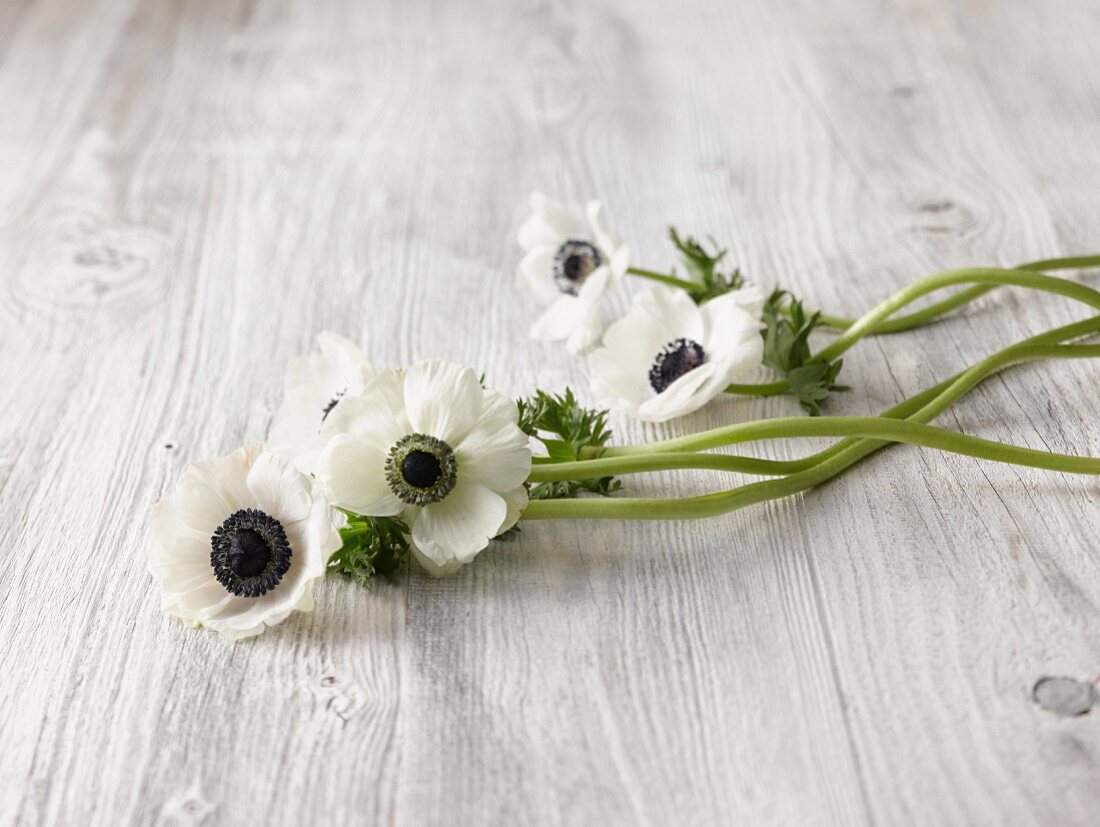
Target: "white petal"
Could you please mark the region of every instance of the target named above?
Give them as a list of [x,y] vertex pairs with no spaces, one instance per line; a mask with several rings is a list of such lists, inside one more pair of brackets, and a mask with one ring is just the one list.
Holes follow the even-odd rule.
[[723,388],[731,383],[738,381],[755,372],[762,365],[764,347],[763,338],[759,334],[747,339],[724,354],[721,362],[722,382]]
[[156,507],[151,520],[154,533],[166,537],[173,536],[188,536],[199,541],[208,540],[219,525],[239,508],[235,504],[231,506],[207,483],[199,480],[189,474],[185,474],[172,494]]
[[449,576],[461,569],[464,564],[456,559],[452,558],[441,565],[437,563],[430,557],[425,554],[415,543],[410,543],[410,550],[412,555],[419,565],[423,569],[432,576],[439,578]]
[[[434,577],[442,577],[452,575],[463,566],[465,562],[453,557],[449,558],[440,563],[430,557],[418,547],[415,542],[410,542],[410,550],[414,558],[422,568]],[[497,530],[496,535],[502,534],[516,524],[528,503],[528,496],[527,491],[523,486],[519,487],[502,495],[507,507],[505,518]]]
[[582,306],[577,323],[565,342],[566,350],[572,354],[579,355],[586,352],[599,341],[604,329],[604,322],[602,306]]
[[407,369],[405,376],[404,398],[410,424],[415,432],[437,437],[453,447],[464,438],[477,421],[484,405],[484,392],[477,376],[472,369],[449,362],[436,361],[419,363]]
[[603,299],[607,291],[610,275],[607,267],[600,267],[589,276],[576,296],[562,294],[557,301],[548,308],[532,327],[531,332],[532,337],[544,341],[565,341],[568,351],[579,354],[596,343],[603,331]]
[[[338,378],[327,375],[328,371],[323,371],[323,375],[318,376],[318,366],[324,364],[318,353],[291,358],[284,375],[284,407],[288,404],[303,409],[310,407],[319,427],[320,417],[327,402],[343,389],[339,384]],[[283,412],[281,407],[276,416],[277,420]]]
[[659,422],[686,415],[702,407],[724,389],[726,384],[718,366],[713,363],[704,363],[671,383],[662,393],[656,394],[639,407],[637,418],[643,421]]
[[741,290],[720,296],[705,303],[700,309],[704,324],[703,338],[699,340],[709,357],[724,358],[723,353],[755,338],[762,340],[760,333],[762,326],[758,316],[752,315],[743,308],[737,295]]
[[498,394],[487,394],[485,409],[477,424],[460,444],[455,447],[459,478],[477,481],[497,492],[502,492],[521,485],[526,480],[531,468],[531,451],[528,437],[516,426],[517,414],[515,402]]
[[321,430],[321,437],[324,442],[339,434],[347,434],[387,451],[400,439],[412,431],[405,409],[403,375],[388,370],[369,382],[360,395],[344,397],[331,411]]
[[611,285],[612,289],[616,288],[623,277],[629,268],[629,263],[630,257],[628,245],[621,244],[612,251],[609,257],[609,268],[611,272]]
[[652,396],[653,392],[648,379],[648,365],[640,363],[633,352],[622,349],[600,348],[590,354],[588,361],[593,393],[601,405],[634,416],[640,405]]
[[422,508],[412,527],[412,539],[424,554],[441,566],[452,560],[468,562],[486,547],[504,521],[507,514],[507,502],[498,494],[476,482],[469,480],[459,482],[455,489],[442,501]]
[[589,201],[586,207],[586,214],[591,234],[609,266],[612,284],[617,286],[618,282],[629,266],[629,250],[618,235],[610,232],[605,229],[600,218],[601,206],[600,201]]
[[[268,628],[262,623],[245,630],[237,630],[232,628],[226,627],[219,629],[226,640],[233,643],[262,634]],[[280,617],[279,621],[284,619]],[[275,625],[274,621],[271,625]]]
[[246,480],[253,461],[263,450],[263,446],[256,444],[244,447],[230,454],[216,459],[195,461],[189,468],[186,473],[213,489],[222,500],[225,507],[225,517],[251,505],[251,495],[247,488]]
[[308,406],[296,405],[284,400],[284,404],[277,412],[269,433],[267,446],[269,451],[285,457],[293,462],[299,470],[307,474],[313,473],[317,456],[323,446],[323,441],[319,433],[322,417],[312,404]]
[[309,516],[312,500],[309,482],[286,458],[270,453],[264,453],[256,459],[247,477],[247,485],[256,505],[263,511],[284,524],[303,520]]
[[634,365],[644,373],[648,371],[656,356],[670,340],[670,333],[659,310],[642,301],[639,295],[632,304],[626,315],[609,326],[604,336],[603,348],[613,352],[622,363]]
[[227,605],[234,599],[217,580],[212,578],[207,582],[186,592],[175,595],[175,602],[174,613],[185,620],[203,622],[206,616],[215,612]]
[[585,280],[578,291],[577,298],[580,303],[585,306],[600,306],[610,286],[610,272],[606,266],[601,266],[592,272]]
[[301,567],[293,566],[273,590],[258,598],[234,598],[220,609],[202,620],[203,624],[222,632],[230,641],[262,633],[266,627],[277,625],[287,618],[298,605],[312,605],[312,587],[320,575],[305,577]]
[[501,492],[507,507],[505,519],[497,530],[497,536],[513,527],[519,520],[529,501],[527,490],[523,485],[507,492]]
[[386,452],[378,446],[349,435],[342,434],[334,437],[326,446],[318,460],[317,479],[333,504],[359,514],[374,516],[392,516],[400,513],[402,505],[390,489],[385,477]]
[[744,311],[739,305],[729,304],[709,309],[709,301],[703,308],[707,331],[703,344],[709,360],[720,364],[726,385],[750,374],[762,365],[764,345],[760,331],[761,325],[757,318]]
[[627,314],[621,319],[609,326],[604,336],[603,347],[597,349],[589,356],[589,367],[594,391],[601,404],[632,416],[636,415],[640,406],[655,395],[649,381],[648,374],[659,353],[672,341],[681,337],[692,338],[695,320],[689,310],[679,309],[689,323],[678,329],[671,326],[666,314],[665,295],[658,291],[645,290],[636,298]]
[[699,308],[685,291],[661,285],[648,286],[639,293],[631,310],[646,314],[656,321],[666,345],[680,338],[690,339],[701,344],[704,337],[703,317]]
[[[740,289],[727,294],[734,297],[734,301],[751,316],[759,321],[766,301],[766,297],[764,292],[757,284],[749,282]],[[703,308],[705,316],[705,303]]]
[[586,225],[583,217],[556,201],[536,192],[530,196],[530,206],[532,214],[520,227],[517,238],[522,249],[528,250],[541,245],[549,245],[556,248],[567,239],[582,237],[586,234]]
[[531,331],[531,337],[543,341],[560,341],[568,337],[576,324],[578,303],[576,297],[568,294],[561,294],[555,302],[548,307],[532,326]]
[[557,247],[541,245],[530,250],[520,261],[517,271],[517,283],[521,290],[543,306],[552,304],[562,293],[554,280],[554,260]]
[[210,563],[210,534],[195,530],[184,523],[171,502],[163,501],[154,508],[150,521],[150,540],[148,550],[148,569],[164,591],[170,593],[180,593],[188,591],[214,579]]
[[334,368],[344,386],[344,392],[350,394],[361,393],[365,383],[374,377],[374,370],[360,349],[349,339],[330,331],[325,331],[317,335],[317,341],[321,357]]
[[372,367],[355,344],[344,337],[331,332],[322,332],[317,337],[317,350],[306,356],[293,359],[288,366],[284,381],[284,398],[273,419],[268,438],[269,450],[287,457],[296,463],[300,470],[310,474],[323,443],[319,436],[325,410],[337,399],[344,395],[360,393],[374,374]]

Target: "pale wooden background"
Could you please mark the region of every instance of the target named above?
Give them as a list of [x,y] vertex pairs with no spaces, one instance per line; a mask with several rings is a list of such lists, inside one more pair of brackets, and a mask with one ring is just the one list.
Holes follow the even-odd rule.
[[[696,525],[534,524],[450,581],[413,573],[368,591],[338,580],[323,586],[319,610],[237,647],[162,618],[143,561],[146,512],[189,462],[263,437],[279,395],[282,368],[326,327],[357,337],[380,366],[431,356],[469,361],[506,392],[586,384],[580,362],[525,337],[534,312],[511,288],[515,232],[532,187],[575,199],[600,194],[644,263],[666,265],[665,224],[716,234],[765,286],[786,285],[827,311],[857,313],[914,277],[948,266],[1015,262],[1100,248],[1100,93],[1096,62],[1100,9],[1091,1],[809,0],[527,2],[14,0],[0,4],[0,823],[30,824],[1020,824],[1094,824],[1100,804],[1100,719],[1063,716],[1035,704],[1031,687],[1048,674],[1089,682],[1100,673],[1100,519],[1097,482],[897,447],[815,493]],[[872,413],[1018,337],[1085,315],[1061,300],[1006,292],[927,332],[861,344],[845,371],[855,388],[829,410]],[[1058,451],[1100,453],[1096,365],[1029,366],[992,381],[941,421],[980,435]],[[791,400],[725,401],[680,424],[620,431],[632,439],[797,411]],[[683,477],[684,489],[706,490],[719,476]],[[809,446],[771,446],[769,456],[792,456]],[[636,483],[645,492],[673,482],[665,476]]]

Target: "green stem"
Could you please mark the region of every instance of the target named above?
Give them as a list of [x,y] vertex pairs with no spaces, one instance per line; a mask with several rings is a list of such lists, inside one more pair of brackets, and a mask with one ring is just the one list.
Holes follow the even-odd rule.
[[637,454],[534,465],[527,482],[536,483],[588,479],[637,473],[671,470],[692,469],[725,471],[761,475],[781,475],[803,470],[806,466],[800,461],[779,461],[732,455],[689,452],[665,452],[652,454]]
[[[965,305],[977,298],[995,289],[997,285],[983,284],[965,289],[948,298],[913,313],[883,321],[874,327],[874,335],[902,332],[924,325],[949,312]],[[1036,261],[1023,264],[1015,268],[1017,270],[1039,272],[1100,266],[1100,256],[1078,256]],[[855,324],[856,320],[822,313],[822,319],[828,326],[843,330]]]
[[[701,441],[696,451],[744,442],[805,437],[851,437],[881,439],[891,442],[912,444],[992,461],[1078,474],[1100,474],[1100,459],[1060,454],[1015,446],[971,436],[917,422],[879,417],[791,417],[751,422],[707,433],[709,438]],[[759,466],[746,457],[686,452],[603,457],[586,461],[559,463],[534,469],[530,477],[531,482],[547,482],[633,473],[693,468],[758,473]],[[1090,356],[1100,358],[1100,346],[1093,346]],[[1061,346],[1067,348],[1079,348],[1087,346]]]
[[671,275],[634,267],[630,267],[626,272],[631,275],[637,276],[658,282],[687,291],[690,293],[699,290],[701,285],[694,282],[681,279]]
[[[807,467],[780,479],[755,483],[719,493],[687,498],[601,498],[533,501],[524,513],[524,519],[600,518],[609,519],[683,519],[713,516],[755,503],[784,496],[808,489],[840,473],[851,465],[889,443],[880,438],[845,439],[825,451],[801,460]],[[985,359],[955,377],[904,402],[887,412],[884,417],[906,417],[914,423],[927,423],[975,385],[993,373],[1013,363],[1048,358],[1094,358],[1100,355],[1100,346],[1058,346],[1053,343],[1100,332],[1099,316],[1033,337]],[[609,449],[605,456],[616,457],[680,451],[690,437],[653,444]],[[998,449],[1028,450],[991,443]],[[717,429],[700,436],[712,436],[728,429]],[[589,470],[593,461],[582,463]],[[1082,458],[1062,457],[1074,461]]]
[[[1011,270],[991,267],[973,267],[926,276],[901,290],[856,320],[831,318],[845,332],[815,355],[815,359],[833,360],[867,335],[895,332],[916,327],[1003,285],[1026,287],[1073,298],[1097,308],[1098,291],[1065,279],[1034,272],[1039,268],[1062,269],[1100,265],[1100,256],[1077,256],[1029,263]],[[888,320],[893,313],[936,290],[962,284],[973,285],[938,303],[910,315]],[[786,392],[791,387],[784,378],[777,382],[756,384],[728,385],[726,393],[748,396],[774,396]]]
[[[1100,316],[1096,316],[1031,337],[990,356],[968,369],[897,404],[880,415],[885,418],[901,419],[909,417],[940,396],[962,377],[971,376],[972,382],[966,390],[1012,362],[1016,353],[1023,352],[1034,346],[1052,345],[1100,333]],[[698,439],[707,439],[709,434],[718,433],[726,429],[719,428],[708,432],[632,446],[613,446],[602,451],[602,457],[669,452],[679,452],[700,450],[692,444]],[[826,458],[835,450],[835,447],[795,462],[811,464]],[[956,401],[961,393],[951,398],[948,403]],[[588,459],[594,455],[589,453],[581,459]],[[837,444],[842,445],[850,444],[850,440]]]
[[790,389],[789,383],[785,380],[779,380],[771,383],[747,384],[731,384],[726,387],[724,392],[734,394],[754,396],[772,396],[781,394]]
[[917,281],[897,293],[874,308],[852,324],[847,330],[817,354],[818,358],[830,360],[837,358],[864,336],[874,329],[875,325],[898,310],[930,292],[945,287],[962,284],[1008,285],[1019,286],[1069,297],[1095,308],[1100,308],[1100,292],[1079,283],[1039,273],[991,268],[965,268],[931,275]]

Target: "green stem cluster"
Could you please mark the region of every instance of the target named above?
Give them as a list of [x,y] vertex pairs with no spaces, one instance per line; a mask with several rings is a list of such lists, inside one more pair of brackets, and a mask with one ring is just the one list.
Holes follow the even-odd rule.
[[[589,518],[648,519],[679,519],[709,517],[763,501],[788,496],[823,483],[885,445],[899,441],[990,460],[1071,473],[1100,474],[1100,459],[1051,453],[986,440],[935,427],[927,424],[980,382],[1011,365],[1042,359],[1100,358],[1100,345],[1072,345],[1063,343],[1100,334],[1100,315],[1030,338],[987,357],[961,373],[897,405],[877,417],[784,418],[737,424],[697,434],[643,445],[614,447],[576,461],[541,465],[533,469],[530,481],[541,482],[653,471],[700,468],[780,477],[701,496],[665,498],[606,498],[533,501],[524,514],[524,519]],[[970,297],[1002,285],[1013,285],[1063,295],[1100,310],[1100,293],[1083,285],[1022,269],[973,268],[936,274],[911,285],[857,320],[845,323],[845,333],[822,352],[833,359],[869,332],[883,332],[881,326],[898,310],[931,291],[958,284],[971,284]],[[845,438],[818,454],[787,461],[702,453],[711,449],[756,440],[825,436]],[[1056,266],[1084,266],[1100,263],[1100,256],[1056,260]],[[1053,262],[1035,262],[1033,268]]]
[[[949,297],[912,313],[895,317],[876,324],[871,332],[875,335],[905,332],[925,325],[948,313],[960,308],[997,288],[998,284],[976,284]],[[1082,256],[1041,260],[1022,264],[1013,269],[1020,271],[1043,272],[1100,266],[1100,256]],[[826,325],[841,330],[846,330],[856,324],[857,320],[823,313],[822,318]]]
[[[837,358],[865,337],[908,331],[928,324],[1001,286],[1018,286],[1080,299],[1088,289],[1069,281],[1045,275],[1045,271],[1052,271],[1100,266],[1100,256],[1075,256],[1029,262],[1012,269],[994,268],[967,268],[944,271],[923,278],[906,287],[857,319],[821,314],[823,324],[843,332],[840,336],[816,354],[813,358],[829,361]],[[763,383],[737,383],[729,385],[726,392],[742,395],[769,396],[785,393],[791,388],[785,379]],[[629,268],[630,274],[689,291],[699,287],[693,283],[670,275],[639,268]],[[896,316],[897,311],[932,293],[949,287],[968,285],[951,296],[912,313]]]

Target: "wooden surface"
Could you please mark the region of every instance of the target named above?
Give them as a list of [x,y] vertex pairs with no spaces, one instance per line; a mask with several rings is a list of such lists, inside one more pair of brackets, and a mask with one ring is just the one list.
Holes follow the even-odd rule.
[[[144,564],[147,512],[189,462],[265,436],[286,362],[325,328],[358,338],[378,366],[442,356],[477,365],[504,392],[586,387],[582,363],[525,335],[535,312],[511,286],[526,192],[537,187],[573,200],[598,194],[644,264],[666,265],[665,225],[716,235],[764,286],[784,285],[831,313],[857,313],[913,278],[946,266],[1010,263],[1100,248],[1100,95],[1095,77],[1100,11],[1092,2],[711,0],[555,2],[14,0],[0,4],[0,824],[1089,824],[1100,809],[1100,717],[1063,715],[1100,672],[1100,514],[1097,482],[896,447],[808,495],[693,525],[536,523],[449,581],[412,573],[367,591],[340,580],[322,586],[318,611],[236,647],[162,617]],[[1085,315],[1061,299],[1004,291],[925,333],[864,342],[850,354],[844,376],[855,387],[830,412],[871,414],[1017,338]],[[1100,454],[1097,366],[1037,364],[990,381],[940,422],[979,435],[1057,451]],[[669,427],[617,426],[624,440],[678,433],[735,420],[797,412],[790,399],[724,401]],[[678,478],[692,492],[719,486],[718,474]],[[817,442],[764,448],[768,456],[795,456]],[[673,483],[665,474],[635,482],[645,493]]]

